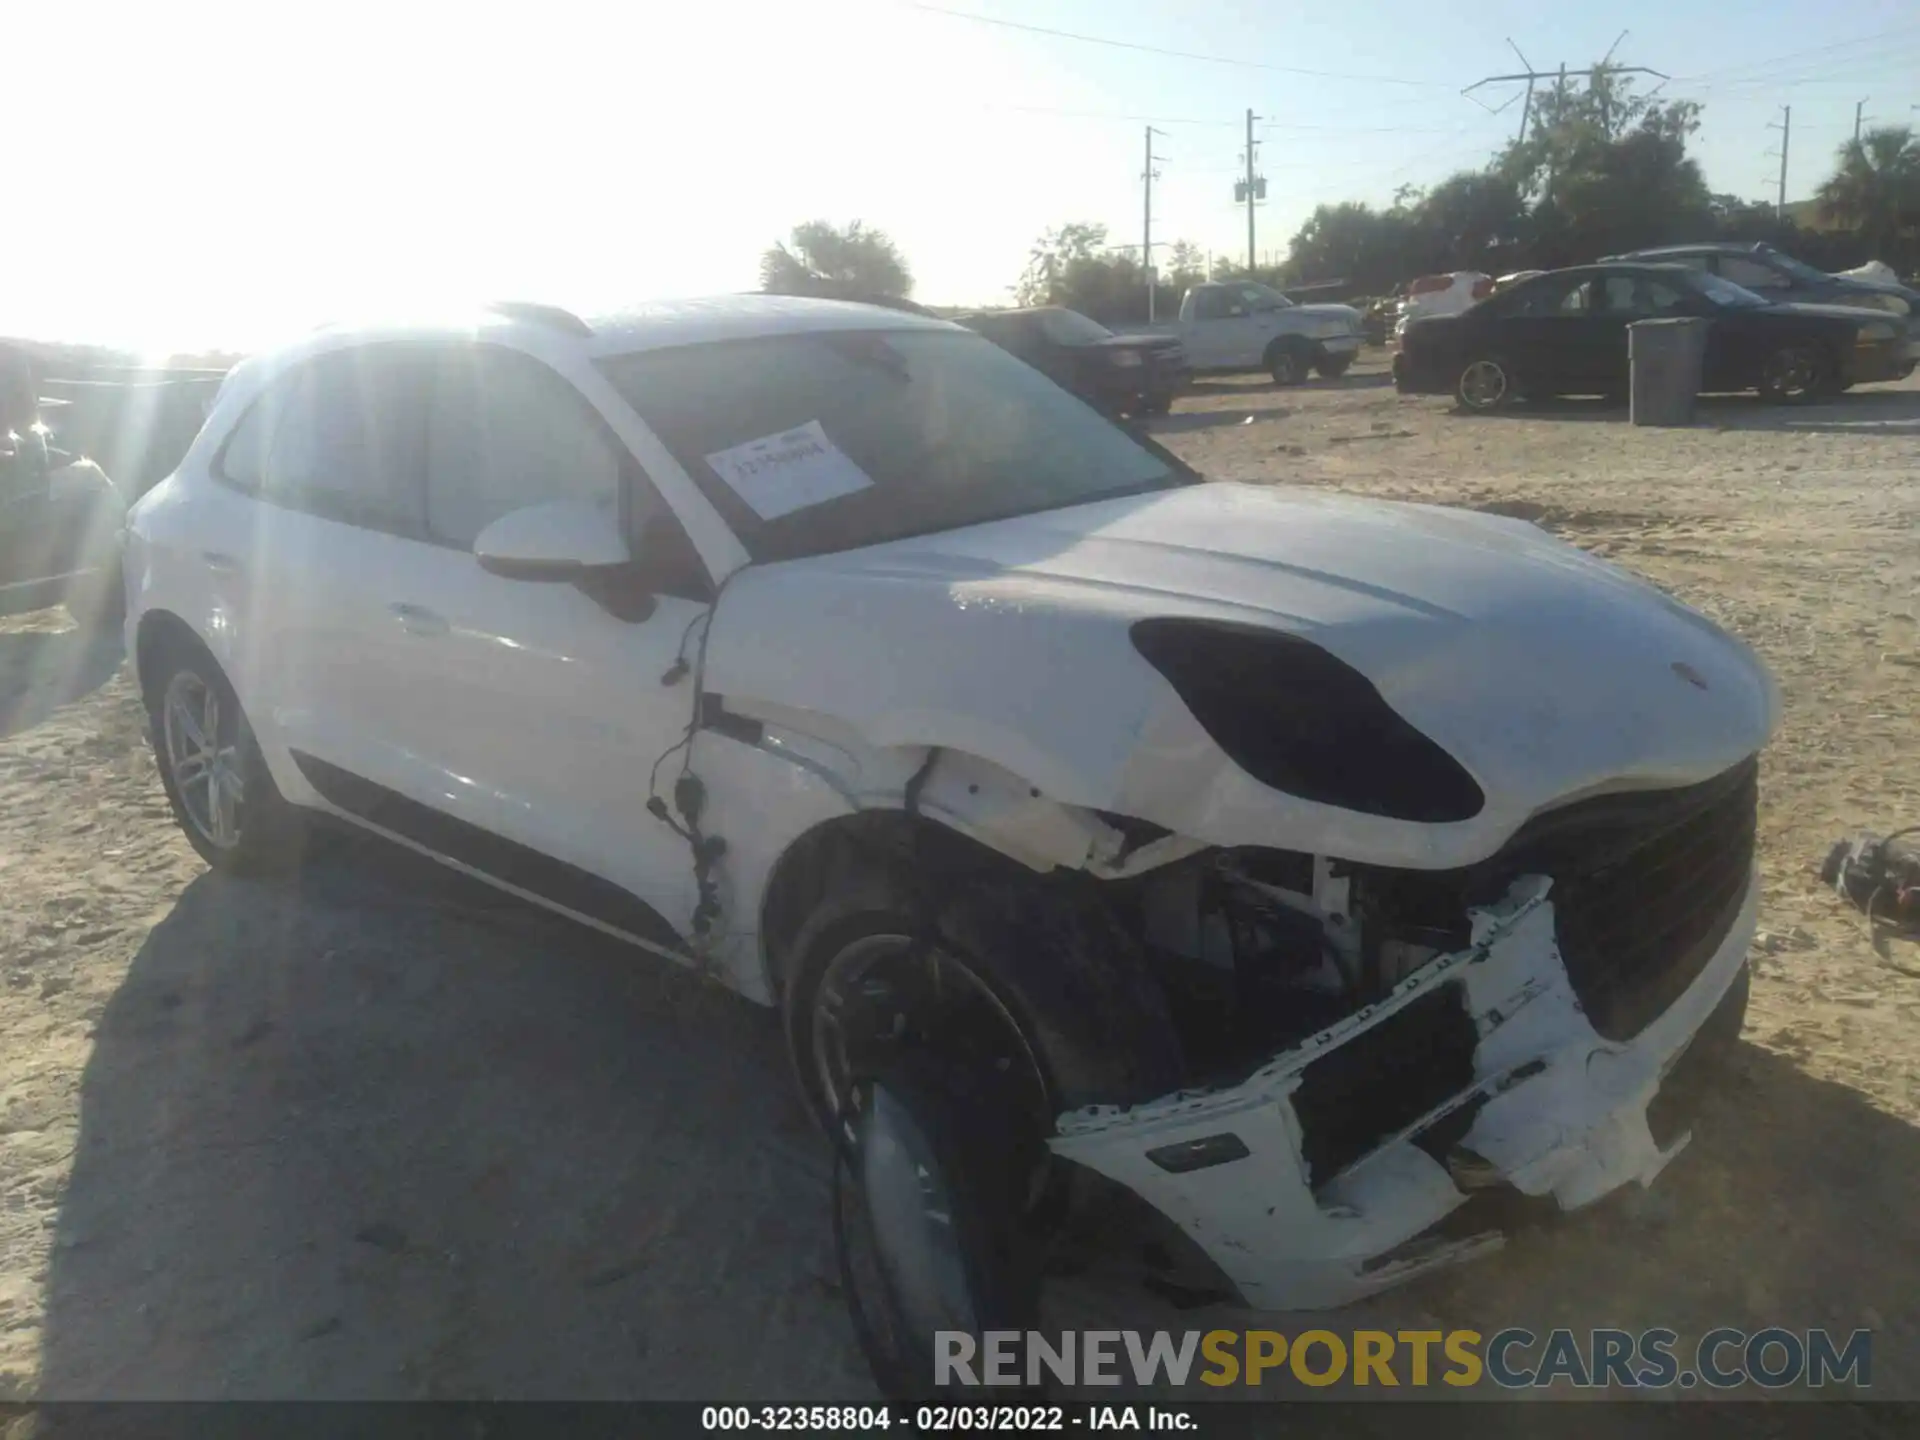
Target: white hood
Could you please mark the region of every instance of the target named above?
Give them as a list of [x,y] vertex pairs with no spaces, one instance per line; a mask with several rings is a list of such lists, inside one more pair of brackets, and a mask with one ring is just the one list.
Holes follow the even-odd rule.
[[[876,746],[944,746],[998,763],[1057,801],[1141,818],[1208,843],[1274,845],[1405,867],[1446,868],[1486,857],[1534,812],[1596,790],[1685,784],[1712,776],[1762,747],[1773,728],[1776,700],[1770,679],[1748,648],[1650,586],[1519,521],[1439,508],[1371,502],[1318,492],[1214,483],[1068,509],[744,571],[729,582],[708,647],[708,689],[837,718]],[[1213,618],[1300,634],[1366,675],[1399,714],[1458,759],[1486,792],[1485,808],[1469,821],[1421,825],[1307,802],[1261,786],[1218,750],[1162,676],[1133,649],[1128,627],[1147,617]]]

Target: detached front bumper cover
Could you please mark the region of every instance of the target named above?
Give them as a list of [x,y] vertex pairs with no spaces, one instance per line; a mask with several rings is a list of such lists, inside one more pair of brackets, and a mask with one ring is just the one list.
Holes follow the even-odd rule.
[[[1054,1151],[1126,1185],[1191,1234],[1255,1309],[1312,1309],[1341,1305],[1501,1245],[1498,1232],[1447,1241],[1423,1234],[1469,1199],[1443,1164],[1414,1141],[1449,1121],[1472,1120],[1453,1143],[1474,1171],[1474,1186],[1502,1184],[1573,1211],[1634,1180],[1649,1185],[1691,1135],[1662,1150],[1649,1129],[1647,1111],[1663,1080],[1736,979],[1757,921],[1758,886],[1750,877],[1738,916],[1706,965],[1676,1001],[1628,1042],[1609,1041],[1596,1032],[1576,999],[1556,942],[1550,879],[1531,874],[1516,880],[1497,903],[1471,911],[1471,945],[1422,967],[1382,1000],[1284,1053],[1237,1087],[1175,1094],[1132,1109],[1093,1107],[1060,1117]],[[1315,1187],[1295,1096],[1310,1065],[1437,991],[1454,985],[1476,1032],[1472,1083]],[[1202,1157],[1198,1166],[1165,1168],[1169,1154]]]

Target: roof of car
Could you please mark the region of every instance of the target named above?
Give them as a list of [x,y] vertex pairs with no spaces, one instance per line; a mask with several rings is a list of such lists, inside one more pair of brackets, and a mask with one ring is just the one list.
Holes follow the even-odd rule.
[[1626,253],[1621,256],[1611,258],[1634,259],[1671,254],[1692,254],[1711,253],[1748,255],[1765,252],[1769,248],[1763,244],[1728,242],[1697,242],[1646,248]]
[[942,319],[888,306],[835,300],[752,293],[693,299],[650,301],[617,308],[576,313],[552,306],[521,302],[484,305],[427,317],[325,327],[336,336],[345,331],[369,340],[392,337],[530,329],[576,338],[589,356],[598,357],[691,344],[829,330],[954,328]]

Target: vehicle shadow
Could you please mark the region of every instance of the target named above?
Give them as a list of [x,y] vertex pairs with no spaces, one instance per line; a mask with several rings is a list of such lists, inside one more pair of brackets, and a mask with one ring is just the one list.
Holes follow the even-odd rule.
[[76,627],[60,631],[9,628],[0,631],[0,739],[11,736],[41,724],[60,708],[93,693],[117,673],[124,655],[120,634],[111,628],[90,632]]
[[[1904,390],[1860,390],[1809,404],[1780,405],[1767,402],[1754,395],[1702,395],[1697,402],[1692,426],[1726,429],[1796,432],[1826,432],[1910,439],[1920,434],[1920,391]],[[1551,397],[1525,401],[1496,411],[1476,414],[1454,407],[1448,412],[1459,420],[1548,420],[1558,422],[1631,424],[1630,408],[1622,401],[1590,397]]]
[[830,1237],[827,1151],[799,1109],[773,1017],[693,976],[406,854],[359,842],[319,847],[298,879],[280,885],[200,877],[148,937],[100,1017],[82,1082],[78,1141],[48,1273],[41,1398],[872,1398],[872,1389],[838,1294]]

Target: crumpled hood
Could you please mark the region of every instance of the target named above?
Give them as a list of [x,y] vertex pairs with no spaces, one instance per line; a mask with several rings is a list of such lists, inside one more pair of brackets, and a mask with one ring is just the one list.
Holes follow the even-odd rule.
[[[1133,815],[1212,843],[1284,845],[1365,860],[1439,868],[1483,859],[1533,812],[1595,790],[1686,784],[1716,774],[1762,747],[1772,730],[1777,703],[1770,679],[1748,648],[1643,582],[1520,521],[1435,507],[1373,502],[1314,491],[1213,483],[1046,513],[741,572],[728,583],[709,644],[707,685],[717,693],[835,717],[878,746],[941,744],[995,761],[1062,802]],[[1174,615],[1261,626],[1305,636],[1369,677],[1387,702],[1470,770],[1488,798],[1482,813],[1467,821],[1422,826],[1303,801],[1262,787],[1220,753],[1164,679],[1134,650],[1128,631],[1137,620]]]

